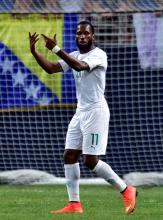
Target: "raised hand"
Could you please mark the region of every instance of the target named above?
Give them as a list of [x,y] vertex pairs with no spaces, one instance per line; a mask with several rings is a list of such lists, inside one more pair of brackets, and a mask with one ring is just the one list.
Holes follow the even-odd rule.
[[48,37],[43,34],[41,34],[43,37],[45,44],[46,47],[50,50],[52,50],[57,44],[56,38],[56,34],[55,33],[53,39]]
[[38,36],[39,36],[36,32],[33,34],[32,35],[29,31],[29,37],[30,49],[31,53],[34,53],[35,51],[35,45],[38,40],[39,40]]

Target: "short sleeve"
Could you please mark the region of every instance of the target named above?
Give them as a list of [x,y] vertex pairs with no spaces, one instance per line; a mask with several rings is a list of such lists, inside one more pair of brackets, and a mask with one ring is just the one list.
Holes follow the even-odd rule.
[[[71,67],[63,60],[62,59],[58,60],[58,61],[61,66],[63,71],[65,72],[71,69]],[[75,57],[76,58],[77,57],[77,53],[79,52],[75,51],[70,53],[69,54],[69,55]]]
[[58,60],[58,61],[62,68],[63,72],[65,72],[69,70],[70,68],[68,64],[63,60]]
[[107,57],[105,52],[101,52],[100,50],[98,51],[95,52],[97,53],[92,53],[88,56],[83,59],[82,61],[86,62],[89,65],[90,71],[95,68],[99,66],[105,68],[103,69],[107,69]]

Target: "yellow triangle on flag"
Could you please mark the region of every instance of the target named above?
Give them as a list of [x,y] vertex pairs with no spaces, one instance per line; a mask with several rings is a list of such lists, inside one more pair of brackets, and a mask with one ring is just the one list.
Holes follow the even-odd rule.
[[61,102],[62,96],[62,73],[52,74],[48,74],[39,66],[30,52],[29,45],[29,32],[33,33],[36,32],[38,33],[40,38],[37,43],[37,47],[38,51],[44,55],[47,59],[53,62],[57,62],[58,58],[55,54],[53,54],[44,46],[44,42],[40,34],[42,33],[48,36],[54,37],[53,36],[55,32],[57,35],[57,41],[59,46],[62,47],[62,36],[63,20],[62,16],[58,15],[43,15],[39,14],[25,15],[19,15],[19,17],[13,16],[9,14],[0,14],[0,30],[1,28],[0,37],[0,41],[6,45],[24,64],[25,66],[29,68],[31,72],[37,76],[58,98]]

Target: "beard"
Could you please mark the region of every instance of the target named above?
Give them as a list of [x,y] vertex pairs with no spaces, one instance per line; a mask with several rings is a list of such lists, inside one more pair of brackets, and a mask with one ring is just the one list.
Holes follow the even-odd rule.
[[90,49],[92,46],[92,41],[88,41],[88,43],[82,44],[81,44],[77,41],[76,40],[76,44],[79,49],[80,50],[85,51],[90,50]]

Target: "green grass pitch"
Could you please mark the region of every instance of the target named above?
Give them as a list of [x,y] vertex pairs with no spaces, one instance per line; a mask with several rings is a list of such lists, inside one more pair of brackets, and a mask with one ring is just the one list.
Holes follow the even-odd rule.
[[137,201],[137,207],[135,211],[132,215],[124,215],[124,209],[120,194],[116,190],[109,186],[81,186],[81,198],[84,209],[84,214],[67,214],[53,215],[49,212],[56,209],[61,208],[67,201],[67,195],[65,186],[51,185],[30,186],[26,186],[0,185],[0,219],[5,220],[54,220],[52,219],[59,220],[131,220],[163,220],[163,187],[138,187],[139,195]]

